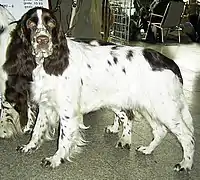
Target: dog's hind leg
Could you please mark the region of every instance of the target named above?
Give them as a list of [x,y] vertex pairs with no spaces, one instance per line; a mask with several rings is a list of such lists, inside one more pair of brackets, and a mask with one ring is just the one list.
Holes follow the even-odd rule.
[[[160,121],[176,136],[182,147],[183,151],[183,160],[174,167],[175,172],[176,171],[180,171],[184,170],[186,171],[191,170],[193,162],[194,148],[195,141],[194,140],[194,134],[193,129],[192,118],[189,111],[188,106],[184,99],[182,94],[175,100],[173,100],[173,99],[166,104],[167,106],[162,107],[163,111],[163,112],[160,113]],[[171,107],[167,109],[166,107]]]
[[160,123],[159,121],[153,118],[145,111],[144,110],[142,114],[149,123],[152,128],[152,132],[154,137],[153,138],[152,142],[147,146],[141,146],[136,149],[136,150],[145,154],[151,154],[155,148],[159,145],[161,141],[166,135],[167,134],[167,130],[165,126]]
[[[190,132],[185,125],[186,124],[182,122],[178,125],[180,127],[176,128],[173,128],[172,126],[171,130],[176,136],[181,144],[181,145],[183,149],[183,160],[179,163],[175,165],[174,170],[176,171],[180,171],[184,170],[186,171],[191,170],[193,163],[194,147],[194,143],[195,143],[193,135]],[[178,129],[180,130],[177,130]]]
[[105,132],[108,133],[118,133],[119,131],[119,127],[122,123],[122,134],[120,138],[117,143],[116,147],[118,147],[130,149],[131,145],[132,126],[132,121],[134,117],[134,114],[132,110],[124,110],[112,108],[112,109],[115,114],[114,122],[113,124],[106,127]]
[[132,123],[134,118],[134,114],[132,110],[124,110],[120,112],[119,117],[119,118],[122,123],[122,134],[120,138],[117,143],[116,147],[119,147],[129,149],[131,148],[131,144],[132,130]]
[[175,136],[176,136],[180,143],[182,147],[183,151],[183,160],[179,163],[175,165],[174,170],[176,171],[180,171],[184,170],[186,171],[191,170],[193,164],[194,148],[195,150],[194,130],[192,120],[193,122],[191,115],[189,111],[188,106],[185,101],[184,99],[183,101],[183,106],[181,109],[179,114],[177,114],[177,121],[173,123],[168,124],[168,127]]
[[108,126],[105,128],[105,132],[110,134],[114,133],[118,133],[119,131],[119,127],[121,123],[120,120],[120,116],[122,113],[122,111],[121,110],[112,108],[112,112],[113,111],[115,115],[114,116],[114,120],[113,124]]
[[174,170],[176,171],[180,171],[184,170],[186,171],[191,170],[193,162],[194,148],[194,143],[195,143],[193,135],[189,129],[187,127],[185,123],[186,122],[181,121],[180,122],[176,124],[172,124],[169,126],[168,126],[172,133],[176,136],[180,143],[183,149],[183,160],[179,163],[175,165]]

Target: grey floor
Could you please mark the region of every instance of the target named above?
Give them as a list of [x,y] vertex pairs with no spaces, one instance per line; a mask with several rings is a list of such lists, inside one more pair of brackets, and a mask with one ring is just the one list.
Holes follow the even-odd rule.
[[[196,144],[196,149],[194,159],[194,166],[190,174],[180,173],[173,172],[173,166],[182,159],[182,150],[179,144],[173,135],[169,134],[155,151],[152,155],[147,156],[136,153],[135,148],[141,145],[146,145],[151,141],[152,137],[151,130],[146,121],[142,119],[133,123],[132,147],[131,151],[115,148],[115,145],[118,139],[118,135],[105,135],[104,130],[105,126],[112,123],[113,115],[111,112],[103,110],[86,115],[84,120],[86,125],[91,125],[90,129],[86,131],[86,138],[89,142],[87,146],[83,148],[83,152],[76,157],[72,163],[67,162],[56,169],[52,170],[48,169],[44,169],[39,165],[42,158],[53,154],[56,150],[56,140],[54,141],[47,142],[37,151],[33,154],[27,155],[17,153],[15,149],[17,145],[26,143],[30,137],[23,136],[16,139],[6,140],[0,140],[0,180],[33,180],[31,179],[41,180],[45,179],[50,180],[184,180],[188,179],[195,180],[200,179],[200,45],[196,44],[184,44],[180,45],[176,44],[165,45],[150,45],[146,44],[146,46],[157,49],[157,50],[174,59],[180,65],[184,80],[184,89],[194,121]],[[141,42],[139,45],[144,45]]]

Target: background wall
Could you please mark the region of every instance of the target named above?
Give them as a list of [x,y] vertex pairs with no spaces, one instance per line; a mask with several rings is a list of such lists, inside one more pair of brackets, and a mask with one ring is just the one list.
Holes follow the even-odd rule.
[[[100,0],[78,0],[78,9],[77,14],[75,18],[74,24],[75,26],[72,32],[72,36],[78,37],[82,37],[87,38],[87,37],[100,39],[101,21],[101,5],[102,1]],[[71,13],[71,10],[72,0],[62,0],[61,8],[61,22],[63,26],[65,31],[67,31]],[[51,2],[52,7],[56,7],[57,0],[50,0]],[[56,13],[57,18],[60,18],[60,17],[59,13]]]
[[[100,33],[101,29],[101,15],[102,17],[101,12],[102,0],[78,0],[78,9],[77,14],[75,18],[75,26],[72,32],[72,36],[83,38],[93,38],[100,39],[101,37]],[[68,29],[68,25],[70,20],[71,10],[72,0],[62,0],[61,9],[61,21],[65,31],[69,30]],[[154,0],[140,0],[140,1],[143,5],[148,4]],[[49,0],[53,8],[56,6],[57,0]],[[59,19],[60,17],[59,13],[55,13]]]

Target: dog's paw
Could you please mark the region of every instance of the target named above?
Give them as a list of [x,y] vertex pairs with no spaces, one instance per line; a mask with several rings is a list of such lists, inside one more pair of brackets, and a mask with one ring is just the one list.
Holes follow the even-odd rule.
[[55,156],[50,156],[52,157],[42,159],[41,164],[42,167],[47,168],[54,168],[58,167],[61,163],[64,163],[64,159],[60,158],[56,158]]
[[142,153],[146,155],[151,154],[152,153],[152,149],[151,149],[147,146],[139,146],[141,147],[137,147],[136,150],[137,151]]
[[105,128],[105,132],[108,134],[115,134],[119,132],[119,129],[114,127],[113,125],[110,125]]
[[29,143],[29,144],[21,146],[18,146],[16,149],[17,151],[21,153],[25,153],[30,154],[37,150],[38,148],[37,144],[35,143],[31,144],[33,143]]
[[116,147],[124,148],[130,150],[131,148],[131,138],[129,137],[124,137],[126,136],[122,137],[118,140]]
[[191,169],[192,167],[192,163],[188,161],[189,162],[185,161],[182,161],[182,162],[175,165],[174,167],[174,171],[180,172],[184,171],[188,173]]

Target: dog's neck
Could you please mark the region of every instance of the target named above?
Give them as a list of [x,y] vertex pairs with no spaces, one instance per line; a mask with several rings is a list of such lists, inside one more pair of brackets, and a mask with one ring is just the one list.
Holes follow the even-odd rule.
[[40,57],[35,56],[36,64],[39,65],[43,65],[44,59],[44,57],[42,56],[38,56]]

